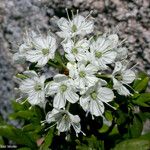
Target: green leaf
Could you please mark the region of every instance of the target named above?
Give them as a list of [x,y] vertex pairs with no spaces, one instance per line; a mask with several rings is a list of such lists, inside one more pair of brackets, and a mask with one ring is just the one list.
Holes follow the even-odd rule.
[[49,149],[49,145],[50,147],[53,139],[54,133],[54,128],[51,128],[48,132],[46,136],[45,135],[44,143],[41,145],[40,150],[48,150]]
[[4,142],[2,137],[0,135],[0,145],[4,145]]
[[146,73],[141,72],[138,76],[139,79],[140,77],[140,80],[137,79],[137,81],[136,79],[133,85],[133,87],[136,91],[140,92],[145,91],[148,85],[149,78]]
[[116,121],[117,125],[120,125],[125,123],[127,118],[128,118],[128,115],[123,112],[124,111],[118,110],[117,114],[118,112],[118,116]]
[[141,136],[139,139],[150,140],[150,132],[148,133],[147,133]]
[[29,77],[23,74],[19,74],[19,73],[15,76],[18,78],[23,79],[23,80],[28,78]]
[[29,120],[34,117],[35,114],[29,110],[24,110],[26,111],[21,111],[14,113],[10,114],[9,118],[11,119],[15,119],[20,118]]
[[150,93],[142,93],[137,99],[133,100],[133,103],[138,105],[141,106],[146,107],[150,107]]
[[130,137],[135,138],[139,137],[140,136],[143,129],[143,123],[140,117],[136,114],[135,116],[134,114],[133,122],[131,126],[130,124],[129,133]]
[[[78,144],[76,147],[77,150],[104,150],[104,142],[99,140],[93,135],[90,136],[92,137],[83,137],[84,140],[81,144],[81,141],[77,140],[76,139],[76,143]],[[84,144],[85,143],[87,144]]]
[[100,133],[105,133],[109,128],[110,127],[105,124],[103,124],[103,125],[99,130]]
[[56,51],[55,54],[55,59],[54,60],[60,64],[63,68],[66,68],[66,66],[65,66],[63,58],[59,51]]
[[[15,112],[22,110],[20,111],[24,110],[27,110],[29,105],[25,102],[25,103],[22,104],[15,101],[12,101],[12,106],[14,111],[17,111]],[[27,105],[28,105],[28,106],[27,107]]]
[[42,128],[43,127],[39,124],[35,124],[31,123],[31,124],[26,125],[21,129],[26,132],[30,131],[39,132]]
[[19,148],[16,150],[33,150],[31,148],[25,147],[21,147],[23,148]]
[[113,119],[112,112],[107,110],[106,112],[105,110],[105,117],[107,120],[112,121]]
[[112,150],[149,150],[150,146],[150,140],[146,140],[142,139],[138,138],[140,139],[133,139],[124,141],[116,145],[116,147]]
[[22,131],[20,130],[22,129],[18,129],[10,125],[0,125],[0,136],[2,136],[15,142],[18,144],[24,145],[28,146],[33,149],[36,149],[36,145],[34,141],[33,142],[29,135],[28,134]]

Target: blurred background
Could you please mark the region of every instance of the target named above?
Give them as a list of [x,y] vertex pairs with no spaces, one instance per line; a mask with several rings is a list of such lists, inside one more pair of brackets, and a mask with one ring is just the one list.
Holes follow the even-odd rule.
[[49,30],[55,32],[57,28],[56,21],[58,17],[66,17],[65,8],[72,9],[76,12],[79,8],[79,12],[84,15],[87,16],[92,9],[93,11],[92,15],[95,19],[95,32],[102,33],[106,31],[117,32],[121,39],[126,39],[125,45],[127,46],[129,50],[134,56],[134,60],[133,64],[139,63],[138,70],[144,71],[150,74],[150,14],[150,0],[0,0],[0,113],[6,118],[7,114],[11,111],[10,101],[15,99],[16,93],[14,89],[16,85],[14,79],[14,75],[18,72],[23,71],[23,65],[14,64],[12,58],[12,54],[18,50],[18,45],[22,42],[24,33],[26,29],[35,29],[38,27],[40,31],[45,32]]

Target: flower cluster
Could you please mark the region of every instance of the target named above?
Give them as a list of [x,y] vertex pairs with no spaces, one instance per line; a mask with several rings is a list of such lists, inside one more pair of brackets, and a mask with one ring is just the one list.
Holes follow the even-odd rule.
[[[91,114],[92,118],[100,116],[103,116],[105,109],[105,105],[114,108],[111,103],[115,98],[115,93],[126,96],[131,95],[130,83],[134,81],[136,77],[133,70],[128,68],[128,61],[126,60],[128,56],[128,51],[126,47],[122,47],[117,34],[105,34],[97,36],[92,35],[90,38],[88,34],[92,34],[94,27],[94,22],[88,17],[84,17],[78,14],[71,19],[68,16],[68,20],[64,18],[59,19],[57,23],[61,31],[56,33],[55,38],[51,33],[46,36],[32,32],[28,33],[24,43],[19,47],[19,51],[14,56],[14,60],[24,60],[36,64],[36,67],[44,67],[49,62],[55,62],[56,57],[55,52],[58,51],[57,47],[64,50],[64,56],[67,62],[63,64],[64,68],[68,72],[63,74],[62,71],[53,77],[53,80],[49,81],[45,76],[32,70],[25,71],[19,89],[26,94],[28,100],[31,105],[38,105],[44,107],[47,102],[54,108],[46,114],[46,123],[55,123],[59,132],[69,131],[72,126],[76,133],[77,134],[81,132],[80,118],[78,114],[73,115],[70,111],[70,106],[74,106],[75,103],[79,104],[84,111],[86,115]],[[56,43],[56,37],[63,39],[60,44]],[[108,84],[107,80],[108,78],[111,84]]]

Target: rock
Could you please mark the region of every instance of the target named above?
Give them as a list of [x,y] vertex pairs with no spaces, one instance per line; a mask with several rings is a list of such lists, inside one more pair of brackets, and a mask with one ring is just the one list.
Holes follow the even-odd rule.
[[[111,28],[111,32],[117,32],[122,40],[123,39],[126,38],[126,43],[124,43],[128,48],[131,53],[135,55],[133,64],[140,63],[136,70],[143,70],[150,74],[150,47],[149,43],[150,31],[149,29],[150,25],[149,19],[150,17],[149,0],[138,0],[134,1],[126,0],[128,1],[118,0],[62,0],[64,1],[56,0],[27,0],[29,1],[21,0],[0,0],[0,59],[0,108],[6,107],[8,111],[10,108],[10,100],[15,97],[14,90],[15,83],[13,77],[18,71],[22,71],[24,69],[19,65],[13,65],[10,54],[18,50],[18,46],[22,41],[24,33],[26,29],[36,29],[38,25],[38,27],[41,32],[45,32],[50,29],[54,33],[58,28],[56,24],[56,20],[60,17],[66,17],[65,7],[66,8],[75,10],[74,11],[78,8],[80,13],[86,16],[90,10],[93,10],[92,16],[94,17],[95,25],[95,32],[99,33],[108,32]],[[53,69],[52,71],[53,75],[54,73]],[[6,113],[2,112],[6,115]]]

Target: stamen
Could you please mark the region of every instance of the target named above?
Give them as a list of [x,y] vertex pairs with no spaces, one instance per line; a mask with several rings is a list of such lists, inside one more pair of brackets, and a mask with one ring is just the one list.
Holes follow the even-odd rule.
[[68,22],[71,22],[68,11],[68,8],[64,9],[66,10],[68,20],[70,21]]
[[128,39],[126,38],[122,40],[118,45],[119,46],[120,46]]
[[91,10],[87,16],[86,15],[85,20],[93,13],[93,10]]
[[123,82],[121,82],[127,86],[137,94],[139,93],[139,92],[135,90],[129,85]]
[[138,63],[137,63],[130,68],[131,70],[140,64]]
[[94,119],[94,117],[91,113],[92,119],[93,121]]
[[77,11],[77,15],[78,17],[79,12],[78,8]]
[[85,116],[87,117],[90,111],[89,110],[87,111]]
[[72,15],[72,18],[74,18],[74,14],[72,9],[71,11]]
[[49,127],[44,130],[47,131],[49,129],[53,127],[57,124],[57,122],[55,123]]
[[108,103],[103,101],[106,105],[107,103],[107,105],[115,110],[116,110],[116,108],[112,106]]

